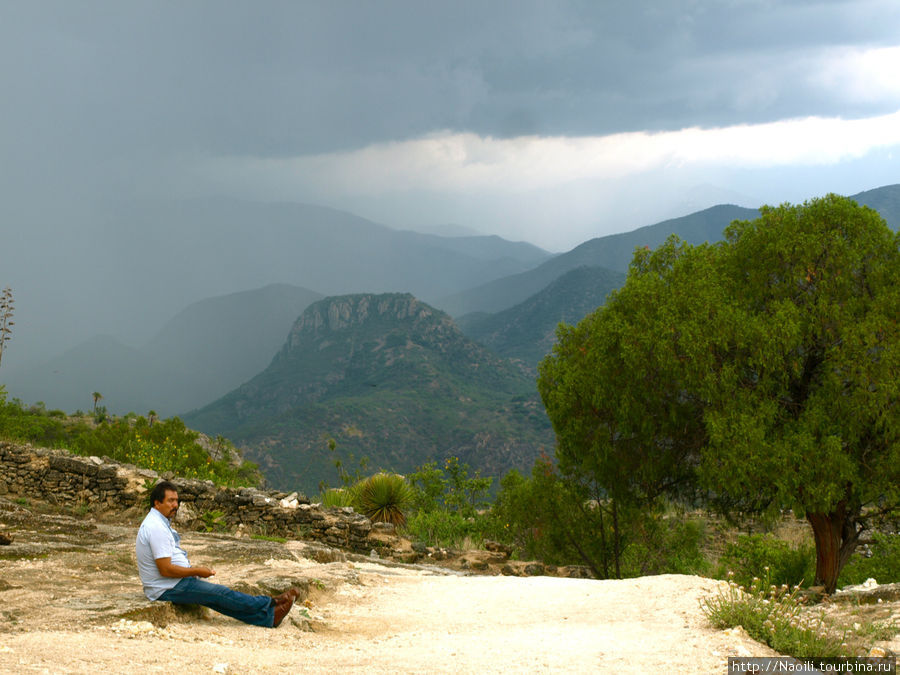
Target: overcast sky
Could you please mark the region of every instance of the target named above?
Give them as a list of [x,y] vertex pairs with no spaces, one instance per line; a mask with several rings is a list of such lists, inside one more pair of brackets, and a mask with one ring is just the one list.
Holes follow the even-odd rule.
[[178,198],[219,194],[248,199],[302,201],[344,209],[392,226],[419,228],[452,223],[561,252],[595,236],[631,229],[722,202],[754,206],[834,192],[848,194],[900,181],[900,4],[895,0],[766,1],[748,0],[532,2],[306,1],[275,2],[88,0],[0,0],[0,202],[7,218],[25,210],[125,197]]

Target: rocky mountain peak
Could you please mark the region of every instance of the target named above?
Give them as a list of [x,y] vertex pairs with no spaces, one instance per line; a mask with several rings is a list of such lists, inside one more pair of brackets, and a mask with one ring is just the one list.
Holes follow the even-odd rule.
[[417,320],[428,319],[440,313],[409,294],[389,293],[391,294],[363,294],[339,296],[327,298],[310,306],[297,321],[291,332],[292,336],[299,335],[319,337],[328,332],[336,332],[385,318],[397,321]]
[[318,480],[330,480],[332,462],[322,436],[335,439],[344,453],[367,457],[374,465],[405,472],[451,453],[474,468],[496,476],[506,466],[525,467],[552,441],[552,431],[535,393],[533,381],[512,364],[465,336],[449,316],[405,293],[348,295],[327,298],[310,305],[295,323],[284,346],[264,371],[215,403],[186,417],[194,428],[224,430],[245,451],[248,458],[263,465],[272,483],[312,491]]
[[426,342],[438,347],[446,338],[457,339],[462,337],[458,328],[449,316],[420,301],[410,294],[402,293],[361,294],[330,297],[309,306],[295,323],[288,337],[284,351],[288,353],[316,346],[321,349],[335,341],[360,337],[380,340],[389,334],[421,344]]

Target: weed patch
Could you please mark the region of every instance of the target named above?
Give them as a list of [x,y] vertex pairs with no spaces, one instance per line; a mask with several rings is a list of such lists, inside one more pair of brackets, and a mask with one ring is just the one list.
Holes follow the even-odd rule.
[[823,657],[827,658],[860,656],[866,654],[872,642],[891,638],[898,630],[897,626],[889,622],[845,625],[827,617],[823,608],[808,607],[797,586],[792,589],[786,584],[779,586],[769,583],[768,569],[764,577],[752,579],[748,587],[742,586],[730,578],[727,589],[701,602],[703,612],[714,627],[720,629],[742,626],[753,639],[766,644],[779,653],[799,658]]

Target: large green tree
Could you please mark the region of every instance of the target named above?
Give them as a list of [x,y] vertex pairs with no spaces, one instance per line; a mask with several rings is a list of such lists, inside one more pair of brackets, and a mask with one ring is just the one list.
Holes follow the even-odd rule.
[[693,247],[673,239],[655,251],[638,251],[624,286],[601,308],[573,328],[561,327],[555,351],[540,365],[539,387],[558,438],[557,456],[563,475],[596,481],[612,497],[641,504],[663,495],[705,497],[722,509],[760,512],[791,508],[808,518],[816,541],[816,581],[833,592],[838,574],[872,520],[900,511],[900,272],[900,242],[876,212],[831,194],[802,204],[762,208],[759,220],[733,223],[720,244]]

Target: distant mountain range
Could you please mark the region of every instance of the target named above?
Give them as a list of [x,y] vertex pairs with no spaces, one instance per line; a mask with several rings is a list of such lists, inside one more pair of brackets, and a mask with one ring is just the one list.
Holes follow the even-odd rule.
[[[238,202],[230,214],[208,205],[193,205],[174,222],[182,224],[194,216],[209,224],[219,212],[222,241],[207,227],[205,245],[196,233],[178,238],[175,224],[146,233],[150,255],[162,255],[160,241],[176,249],[171,285],[197,289],[184,275],[200,255],[196,273],[252,278],[243,265],[290,277],[318,277],[328,289],[366,282],[378,286],[403,283],[435,293],[457,285],[438,308],[408,294],[354,293],[328,296],[293,284],[270,284],[252,291],[224,294],[188,305],[142,346],[134,349],[109,336],[94,337],[37,368],[16,371],[3,362],[2,381],[12,396],[68,410],[91,408],[91,392],[100,391],[111,412],[156,410],[161,415],[181,414],[201,430],[230,437],[260,462],[273,484],[314,489],[318,481],[335,479],[325,441],[333,436],[342,452],[368,456],[376,467],[408,470],[428,460],[453,454],[496,476],[513,467],[527,468],[541,447],[552,445],[552,436],[534,387],[535,366],[551,348],[558,322],[575,323],[604,302],[609,292],[622,284],[635,247],[656,246],[673,233],[690,242],[717,241],[731,220],[755,218],[757,211],[735,206],[719,206],[630,232],[593,239],[564,254],[552,256],[531,246],[491,237],[443,237],[393,231],[346,214],[312,207],[279,205],[256,210]],[[875,207],[895,230],[900,226],[900,184],[854,195],[856,201]],[[247,223],[253,214],[264,219],[254,228]],[[296,217],[308,223],[295,232]],[[241,254],[228,248],[243,241]],[[152,213],[142,216],[148,222],[158,222]]]
[[[184,297],[185,290],[235,286],[237,291],[274,283],[284,283],[316,290],[326,296],[362,292],[409,292],[429,301],[487,281],[524,271],[552,258],[552,254],[526,243],[508,241],[496,236],[447,237],[395,229],[346,212],[308,204],[290,203],[258,203],[224,199],[145,205],[137,210],[129,203],[102,230],[104,241],[122,242],[117,248],[132,248],[137,242],[145,259],[166,261],[165,275],[151,274],[159,284],[158,293]],[[138,267],[131,274],[140,274],[145,271]],[[206,292],[202,298],[222,294]]]
[[164,417],[201,406],[233,389],[265,368],[279,349],[297,316],[312,302],[321,299],[321,295],[305,288],[276,284],[257,290],[231,294],[194,303],[177,314],[142,348],[129,347],[109,336],[97,336],[38,367],[3,375],[10,394],[30,403],[41,401],[51,408],[89,410],[93,404],[91,393],[97,390],[104,396],[100,403],[119,415],[131,411],[146,414],[151,408]]
[[[474,312],[498,312],[524,301],[567,272],[582,266],[595,266],[626,273],[636,247],[656,248],[672,233],[691,244],[722,240],[723,230],[734,220],[752,220],[759,216],[758,210],[732,205],[719,205],[704,210],[627,232],[592,239],[527,271],[490,281],[440,299],[435,304],[455,317]],[[894,230],[900,229],[900,183],[867,191],[851,196],[857,203],[876,209]]]
[[[204,409],[186,417],[189,424],[211,433],[222,433],[246,449],[275,484],[314,492],[320,480],[335,482],[337,475],[327,448],[327,438],[336,439],[342,459],[368,457],[370,469],[385,468],[402,471],[454,454],[486,474],[498,476],[513,468],[528,468],[542,447],[552,447],[548,423],[533,388],[534,367],[551,348],[558,322],[575,323],[602,304],[610,291],[621,285],[635,246],[657,245],[673,232],[693,243],[719,240],[723,229],[733,220],[757,217],[755,211],[726,205],[640,230],[634,239],[619,235],[591,241],[515,279],[545,274],[548,268],[565,270],[542,289],[516,305],[495,313],[473,313],[457,319],[465,335],[518,364],[525,381],[514,377],[505,364],[463,340],[447,317],[409,296],[329,298],[310,307],[291,332],[288,342],[267,370],[246,385]],[[566,267],[579,261],[601,259],[619,270],[596,266]],[[419,326],[408,327],[409,317],[419,313]],[[486,371],[499,367],[495,377],[485,378]],[[369,311],[372,304],[383,307],[376,314]],[[884,190],[873,196],[885,198]]]
[[555,339],[556,329],[559,323],[575,324],[598,307],[604,304],[609,293],[622,285],[626,274],[601,267],[582,266],[564,273],[542,290],[515,306],[494,314],[472,313],[459,318],[457,322],[466,335],[492,349],[499,355],[516,360],[529,375],[535,375],[538,362],[550,351]]
[[664,242],[673,232],[686,241],[696,244],[721,239],[724,228],[733,220],[757,218],[757,210],[729,205],[720,205],[692,214],[628,232],[591,239],[568,252],[555,257],[530,270],[491,281],[442,299],[436,304],[453,316],[474,312],[498,312],[521,302],[538,292],[567,272],[583,266],[599,267],[625,274],[630,264],[635,248],[647,246],[653,248]]
[[17,303],[17,339],[4,358],[4,368],[40,364],[97,334],[108,334],[127,345],[140,346],[177,312],[194,302],[280,283],[311,289],[325,296],[361,292],[409,292],[430,301],[503,276],[525,271],[553,256],[528,243],[510,242],[494,236],[446,237],[394,229],[345,212],[306,204],[248,202],[221,198],[165,202],[151,201],[92,205],[89,211],[72,210],[63,229],[58,222],[0,223],[3,245],[0,254],[4,285],[12,286]]
[[450,317],[407,294],[363,294],[328,298],[311,305],[295,323],[283,348],[264,371],[225,397],[184,417],[187,425],[212,434],[223,434],[240,445],[248,458],[258,461],[272,484],[287,489],[299,488],[314,493],[320,481],[338,482],[326,441],[335,439],[342,459],[368,457],[370,471],[381,468],[407,472],[430,460],[454,456],[489,475],[498,475],[515,466],[525,470],[554,438],[532,380],[507,361],[463,335]]

